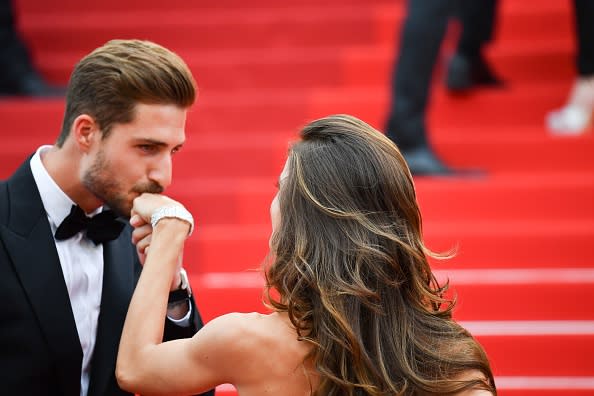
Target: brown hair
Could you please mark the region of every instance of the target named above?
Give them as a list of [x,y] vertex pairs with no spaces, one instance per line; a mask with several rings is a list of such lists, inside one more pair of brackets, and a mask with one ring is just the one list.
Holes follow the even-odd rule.
[[[302,129],[300,141],[291,146],[288,161],[288,176],[282,181],[279,193],[280,224],[272,238],[273,261],[266,271],[268,303],[277,311],[287,312],[301,339],[314,345],[310,354],[320,377],[320,384],[314,395],[448,395],[467,389],[486,389],[496,394],[492,372],[483,349],[468,332],[452,320],[451,313],[454,304],[443,296],[448,285],[440,287],[429,266],[426,255],[434,255],[423,245],[421,219],[412,178],[406,163],[395,144],[363,121],[347,115],[336,115],[314,121]],[[279,293],[278,299],[273,296],[272,289]]]
[[60,147],[68,136],[74,119],[82,114],[89,114],[97,121],[105,138],[109,133],[111,126],[116,123],[126,123],[133,120],[136,103],[157,104],[173,104],[183,108],[189,107],[194,103],[196,95],[196,85],[190,70],[179,56],[167,49],[150,41],[132,40],[112,40],[85,56],[75,67],[70,78],[66,96],[66,108],[61,132],[56,143]]

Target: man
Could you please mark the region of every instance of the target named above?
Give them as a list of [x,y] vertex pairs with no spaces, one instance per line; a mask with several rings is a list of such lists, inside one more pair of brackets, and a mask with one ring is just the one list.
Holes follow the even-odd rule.
[[[195,84],[189,69],[177,55],[154,43],[135,40],[113,40],[89,54],[76,65],[67,88],[66,109],[61,133],[53,146],[42,146],[6,181],[0,183],[0,355],[0,387],[6,395],[58,395],[63,396],[128,395],[117,386],[114,372],[118,344],[129,301],[139,275],[144,254],[134,249],[131,229],[121,217],[129,218],[133,199],[144,192],[160,193],[171,183],[172,157],[184,144],[186,112],[195,100]],[[172,282],[164,334],[164,339],[189,338],[203,325],[183,273],[179,271]]]
[[446,78],[447,89],[454,92],[464,92],[478,86],[500,86],[501,82],[488,65],[482,54],[482,48],[492,39],[497,0],[462,0],[458,2],[450,0],[409,0],[407,15],[403,25],[398,56],[394,64],[391,91],[391,101],[386,128],[386,135],[398,145],[414,175],[443,175],[452,174],[453,170],[441,162],[432,149],[427,135],[426,116],[431,79],[449,19],[455,12],[458,5],[458,17],[462,25],[462,32],[456,52],[449,63]]

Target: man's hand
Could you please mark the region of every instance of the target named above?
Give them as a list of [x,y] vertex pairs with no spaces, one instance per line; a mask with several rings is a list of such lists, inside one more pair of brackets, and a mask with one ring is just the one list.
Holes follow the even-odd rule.
[[141,217],[136,215],[130,219],[130,223],[134,228],[132,235],[132,242],[136,247],[137,252],[141,263],[143,266],[145,261],[147,252],[150,245],[152,233],[152,228],[151,224],[144,221]]

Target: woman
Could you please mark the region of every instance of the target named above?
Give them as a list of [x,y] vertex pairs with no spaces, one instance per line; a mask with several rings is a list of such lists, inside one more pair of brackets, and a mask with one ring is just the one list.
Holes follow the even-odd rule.
[[[181,220],[166,218],[155,224],[144,269],[130,306],[120,345],[117,373],[121,388],[143,394],[196,393],[223,383],[234,384],[241,395],[496,395],[493,377],[484,351],[468,333],[451,319],[452,304],[443,298],[444,287],[438,285],[427,262],[428,251],[422,243],[421,219],[409,170],[397,147],[386,137],[362,121],[348,115],[336,115],[312,122],[301,131],[301,139],[291,147],[288,158],[279,180],[279,190],[271,205],[271,263],[265,271],[271,315],[230,313],[211,321],[192,339],[161,343],[161,334],[167,294],[189,226]],[[132,222],[136,227],[147,223],[155,210],[165,205],[180,205],[165,197],[145,194],[135,200]],[[153,307],[157,300],[161,304],[159,310]]]

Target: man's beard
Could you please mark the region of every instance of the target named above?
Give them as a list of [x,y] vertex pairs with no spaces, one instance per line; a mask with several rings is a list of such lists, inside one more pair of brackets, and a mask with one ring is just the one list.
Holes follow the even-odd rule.
[[95,161],[87,172],[83,175],[82,182],[84,186],[107,206],[119,215],[129,219],[133,203],[130,197],[130,193],[134,193],[141,194],[146,192],[159,194],[163,192],[164,188],[156,182],[150,182],[133,186],[130,191],[125,191],[116,178],[117,172],[112,169],[110,164],[106,159],[103,151],[101,149],[98,153]]

